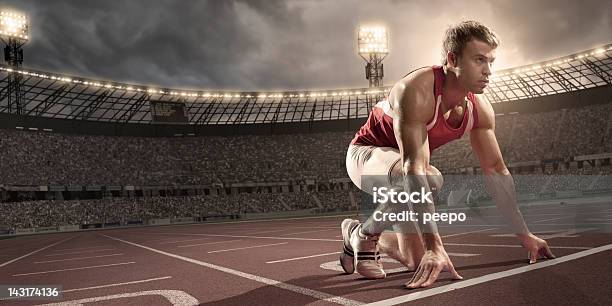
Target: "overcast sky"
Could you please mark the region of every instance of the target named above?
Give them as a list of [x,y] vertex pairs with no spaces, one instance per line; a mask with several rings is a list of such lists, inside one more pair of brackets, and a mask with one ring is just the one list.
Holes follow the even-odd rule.
[[390,53],[384,62],[385,84],[389,85],[414,68],[439,63],[442,34],[448,25],[467,19],[476,19],[491,27],[501,37],[502,43],[498,52],[498,69],[536,62],[612,43],[612,1],[605,0],[497,1],[473,0],[443,1],[433,0],[405,1],[367,1],[345,0],[307,1],[246,0],[242,1],[217,0],[4,0],[0,5],[20,10],[30,17],[30,40],[24,48],[24,67],[99,79],[176,88],[251,90],[317,89],[367,87],[363,61],[356,53],[356,30],[359,24],[376,23],[387,25],[390,36]]

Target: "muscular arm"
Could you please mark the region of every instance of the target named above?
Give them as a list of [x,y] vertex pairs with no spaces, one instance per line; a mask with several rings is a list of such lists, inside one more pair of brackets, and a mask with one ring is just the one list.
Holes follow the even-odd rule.
[[495,125],[495,118],[493,110],[490,104],[481,96],[478,103],[478,113],[479,117],[478,128],[472,130],[470,134],[470,139],[472,147],[480,163],[484,176],[486,188],[503,217],[517,236],[521,237],[529,234],[529,231],[522,215],[518,208],[514,181],[504,162],[494,131]]
[[[434,116],[433,73],[423,72],[415,75],[414,79],[407,82],[396,85],[390,93],[390,103],[394,113],[394,131],[401,155],[402,173],[404,184],[404,191],[410,192],[424,188],[426,193],[430,191],[426,175],[430,156],[426,125],[429,120]],[[411,280],[406,284],[408,288],[426,287],[432,284],[437,279],[440,272],[445,268],[450,272],[453,279],[461,279],[444,248],[435,222],[431,221],[425,224],[419,220],[418,225],[421,232],[426,250]],[[434,203],[418,203],[411,206],[421,219],[424,213],[434,213]]]
[[495,118],[493,110],[490,104],[483,96],[479,96],[477,107],[479,114],[478,128],[473,130],[470,135],[471,144],[480,162],[485,178],[486,187],[499,210],[519,239],[521,243],[528,251],[529,263],[535,263],[539,257],[549,258],[555,258],[546,241],[537,237],[529,232],[526,224],[517,204],[515,188],[513,179],[505,164],[494,133],[495,123]]
[[[433,75],[426,73],[420,73],[408,82],[400,83],[394,87],[390,94],[390,101],[394,115],[394,133],[400,150],[404,185],[404,190],[409,192],[421,190],[422,186],[426,193],[430,191],[426,175],[426,170],[429,164],[430,156],[426,125],[428,120],[434,115],[433,96],[432,90],[433,84]],[[442,242],[438,233],[436,223],[432,221],[426,223],[418,222],[426,249],[430,250],[442,247]],[[412,209],[421,217],[425,213],[433,213],[435,208],[433,203],[419,203],[412,205]]]

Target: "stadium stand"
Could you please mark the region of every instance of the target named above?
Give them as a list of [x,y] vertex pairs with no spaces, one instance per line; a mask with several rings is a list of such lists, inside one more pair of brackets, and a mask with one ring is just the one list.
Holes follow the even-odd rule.
[[[334,132],[305,134],[162,138],[73,135],[35,131],[0,130],[1,184],[5,186],[18,185],[64,185],[68,186],[109,185],[218,185],[229,186],[234,183],[275,182],[301,182],[310,179],[320,183],[345,177],[344,154],[353,132]],[[29,201],[2,204],[2,224],[9,224],[13,227],[57,226],[64,224],[127,224],[129,220],[146,220],[154,218],[198,217],[239,213],[263,213],[275,211],[310,209],[319,212],[355,209],[361,201],[356,189],[351,186],[335,190],[315,190],[311,192],[241,193],[226,195],[120,197],[86,200],[57,200]],[[601,128],[610,112],[612,104],[604,104],[532,114],[518,114],[498,117],[497,133],[509,163],[526,161],[558,159],[562,161],[574,156],[609,152]],[[515,175],[517,192],[528,194],[549,193],[562,190],[594,190],[610,188],[610,166],[571,168],[566,166],[545,170],[543,166]],[[479,166],[470,152],[468,139],[462,139],[434,151],[431,163],[446,170]],[[472,198],[486,198],[486,192],[477,176],[466,181],[461,177],[453,182],[452,176],[447,176],[445,190],[439,198],[444,199],[452,188],[460,183],[473,191]],[[349,192],[355,193],[350,202]]]
[[[18,71],[0,65],[0,202],[0,225],[14,229],[70,225],[91,226],[142,224],[155,219],[192,218],[197,222],[214,216],[227,217],[285,211],[333,212],[358,209],[362,200],[360,193],[348,179],[345,168],[345,155],[348,144],[374,104],[390,88],[277,93],[216,93],[186,92],[83,79],[37,71]],[[612,188],[612,104],[610,99],[612,44],[601,48],[532,65],[508,69],[497,74],[485,95],[496,107],[496,134],[507,164],[514,175],[518,195],[526,198],[555,197],[557,192],[609,192]],[[445,174],[445,186],[437,197],[443,206],[451,190],[467,190],[473,201],[487,200],[478,164],[466,137],[448,144],[433,152],[430,162]],[[25,104],[17,107],[10,95],[19,94]],[[21,91],[10,80],[9,75],[19,75]]]

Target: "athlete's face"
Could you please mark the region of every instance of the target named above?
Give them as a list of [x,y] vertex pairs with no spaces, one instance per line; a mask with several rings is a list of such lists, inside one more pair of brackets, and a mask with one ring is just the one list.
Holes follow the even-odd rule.
[[493,72],[493,64],[495,60],[495,48],[484,42],[473,39],[465,47],[461,56],[456,59],[456,72],[459,82],[466,90],[476,94],[482,94],[490,81],[490,77]]

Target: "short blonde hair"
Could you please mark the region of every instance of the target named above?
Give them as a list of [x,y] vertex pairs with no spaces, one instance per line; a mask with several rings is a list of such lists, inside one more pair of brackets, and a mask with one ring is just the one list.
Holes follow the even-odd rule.
[[500,41],[496,34],[491,29],[477,21],[472,20],[468,20],[452,26],[446,30],[443,41],[442,56],[442,65],[447,65],[447,55],[449,51],[454,53],[456,56],[460,57],[468,42],[474,39],[479,40],[488,44],[493,48],[498,48]]

